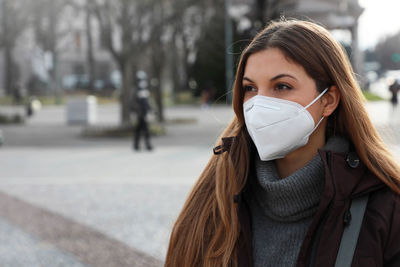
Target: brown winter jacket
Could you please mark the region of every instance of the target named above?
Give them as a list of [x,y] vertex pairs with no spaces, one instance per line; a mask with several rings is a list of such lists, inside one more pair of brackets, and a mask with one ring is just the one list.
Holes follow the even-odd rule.
[[[351,200],[365,194],[370,194],[368,203],[351,267],[400,267],[400,197],[392,191],[371,172],[367,168],[358,158],[356,154],[352,152],[346,154],[320,150],[319,153],[324,163],[326,183],[318,210],[315,215],[303,242],[297,261],[296,267],[323,266],[334,267],[344,227],[351,222],[350,208]],[[234,199],[239,205],[238,212],[241,228],[241,233],[238,244],[239,248],[239,266],[248,267],[253,267],[252,253],[251,226],[251,219],[248,205],[243,195],[247,187]]]

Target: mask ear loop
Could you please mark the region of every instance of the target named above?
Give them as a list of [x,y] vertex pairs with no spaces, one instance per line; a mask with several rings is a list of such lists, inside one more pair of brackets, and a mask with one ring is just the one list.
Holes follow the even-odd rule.
[[323,115],[322,117],[312,130],[306,135],[307,137],[311,135],[318,127],[325,117]]
[[329,87],[328,87],[322,91],[314,100],[305,107],[303,108],[306,109],[307,109],[317,101],[328,91]]
[[318,128],[318,127],[325,117],[323,115],[322,117],[318,123],[316,125],[313,130],[313,131]]
[[[304,109],[305,110],[317,101],[328,91],[329,87],[328,87],[322,91],[311,103],[307,105]],[[309,135],[317,129],[318,127],[325,117],[326,116],[322,116],[322,117],[312,130]]]

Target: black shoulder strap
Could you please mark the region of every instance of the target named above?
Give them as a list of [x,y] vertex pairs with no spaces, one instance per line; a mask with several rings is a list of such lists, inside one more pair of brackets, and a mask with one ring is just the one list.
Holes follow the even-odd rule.
[[362,223],[368,200],[369,194],[352,200],[350,209],[351,219],[350,223],[344,229],[340,245],[338,254],[336,260],[335,267],[350,267],[352,263],[355,250]]

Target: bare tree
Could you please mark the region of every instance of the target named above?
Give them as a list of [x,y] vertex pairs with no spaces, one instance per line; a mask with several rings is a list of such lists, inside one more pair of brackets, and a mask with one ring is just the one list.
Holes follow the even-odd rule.
[[93,0],[94,10],[100,26],[103,42],[105,46],[109,51],[117,64],[122,75],[122,86],[120,98],[121,106],[121,121],[124,125],[129,123],[130,104],[135,95],[134,90],[135,74],[139,66],[139,59],[151,38],[152,31],[155,25],[151,25],[152,7],[158,1],[152,0],[139,0],[135,1],[127,0],[117,0],[113,1],[99,0]]
[[86,36],[87,38],[87,57],[88,69],[89,87],[89,91],[92,92],[94,91],[95,65],[95,60],[93,48],[93,28],[92,24],[93,10],[93,0],[86,0],[84,5],[85,13]]
[[84,18],[86,41],[86,61],[88,69],[87,71],[88,81],[88,88],[89,92],[94,93],[94,87],[96,64],[96,60],[94,52],[94,42],[93,29],[94,31],[93,19],[95,19],[95,4],[94,0],[68,0],[68,4],[73,8],[74,12],[79,13],[77,12],[84,11]]
[[[164,117],[163,96],[161,88],[162,74],[163,69],[166,59],[166,49],[165,40],[163,35],[168,27],[168,24],[161,24],[160,27],[155,28],[151,37],[149,49],[150,49],[151,73],[152,81],[150,83],[155,94],[155,100],[157,107],[157,118],[159,122],[163,122],[165,118]],[[164,20],[165,16],[165,5],[167,2],[160,1],[159,4],[154,7],[153,8],[152,24],[160,24],[160,20]]]
[[[162,104],[162,97],[160,83],[162,79],[161,74],[169,55],[173,54],[174,62],[173,73],[175,73],[174,88],[187,88],[188,62],[189,54],[195,50],[195,40],[200,34],[194,34],[194,25],[202,22],[190,20],[190,9],[197,8],[197,13],[205,13],[204,9],[205,1],[183,0],[139,0],[135,1],[125,0],[116,0],[112,2],[103,0],[95,0],[95,12],[99,22],[105,44],[117,63],[122,74],[121,111],[122,123],[129,122],[129,102],[135,95],[134,91],[135,77],[136,70],[141,66],[150,64],[153,75],[158,84],[154,86],[158,110],[159,120],[163,121]],[[143,55],[151,55],[145,59]],[[201,18],[205,14],[200,14]]]
[[28,15],[26,7],[28,3],[26,0],[0,0],[1,20],[2,25],[0,33],[0,48],[4,49],[5,64],[4,69],[4,74],[5,78],[4,87],[7,94],[11,94],[15,88],[15,84],[18,80],[18,66],[14,59],[13,54],[14,48],[17,42],[17,40],[26,28],[28,24]]
[[32,7],[33,20],[32,18],[36,44],[49,55],[51,65],[49,69],[50,85],[51,89],[54,90],[56,101],[60,102],[61,93],[58,82],[57,71],[59,52],[59,44],[61,39],[69,32],[68,28],[63,29],[60,25],[61,19],[63,16],[63,11],[69,6],[70,2],[69,0],[36,0],[32,2],[33,8]]
[[173,6],[170,23],[171,35],[167,44],[170,63],[172,68],[173,96],[175,100],[178,93],[189,90],[189,81],[191,78],[191,70],[196,60],[198,53],[199,43],[203,34],[205,29],[214,16],[222,16],[217,10],[215,1],[204,0],[200,1],[190,0],[170,0],[172,6]]

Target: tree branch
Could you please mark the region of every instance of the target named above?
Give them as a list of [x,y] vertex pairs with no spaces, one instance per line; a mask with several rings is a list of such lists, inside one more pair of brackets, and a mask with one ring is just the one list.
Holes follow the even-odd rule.
[[[107,15],[110,11],[109,7],[108,2],[107,3],[102,5],[95,1],[91,1],[92,7],[92,9],[99,22],[101,33],[101,37],[103,41],[105,41],[106,48],[108,49],[116,61],[120,64],[122,55],[116,51],[113,41],[112,34],[112,25],[111,20]],[[104,14],[102,14],[102,10]]]

